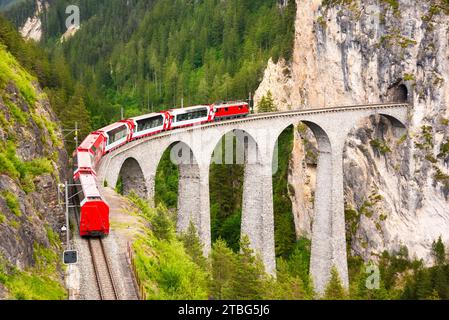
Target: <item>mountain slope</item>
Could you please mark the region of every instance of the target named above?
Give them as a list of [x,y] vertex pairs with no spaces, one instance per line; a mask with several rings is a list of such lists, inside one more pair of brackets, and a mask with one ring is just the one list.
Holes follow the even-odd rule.
[[57,193],[58,183],[64,180],[65,175],[64,170],[67,156],[63,148],[62,137],[54,114],[50,107],[47,96],[40,88],[36,79],[28,73],[6,49],[2,41],[0,45],[0,298],[27,299],[64,299],[66,295],[62,282],[62,271],[60,259],[62,247],[58,233],[64,221],[64,213],[57,201]]

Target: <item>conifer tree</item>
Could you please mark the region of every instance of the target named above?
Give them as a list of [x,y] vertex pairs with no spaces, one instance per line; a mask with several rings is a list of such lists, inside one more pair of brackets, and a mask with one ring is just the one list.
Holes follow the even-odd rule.
[[170,218],[170,214],[168,210],[163,205],[159,205],[156,209],[154,214],[151,220],[152,229],[156,237],[160,240],[169,240],[173,239],[174,235],[174,228],[173,223]]
[[436,265],[443,265],[446,261],[446,255],[444,243],[442,241],[441,235],[438,240],[433,242],[432,247],[432,253],[434,257]]
[[258,105],[258,109],[257,107],[259,113],[272,112],[276,111],[277,109],[274,102],[271,91],[269,90],[266,95],[262,97]]
[[336,268],[334,266],[331,271],[331,276],[327,286],[325,290],[324,299],[329,300],[342,300],[347,299],[347,294],[341,282],[340,277]]
[[246,300],[257,300],[262,298],[264,293],[263,291],[264,285],[264,267],[259,257],[255,255],[254,251],[250,247],[250,243],[248,237],[244,236],[241,241],[241,252],[237,255],[236,264],[231,282],[229,290],[225,293],[225,298],[229,299]]
[[211,291],[211,296],[215,299],[224,299],[226,296],[226,292],[230,288],[230,283],[236,268],[236,254],[227,246],[226,242],[219,238],[214,244],[213,249],[211,255],[212,273],[210,289]]
[[187,232],[180,236],[182,241],[183,241],[184,247],[187,253],[197,265],[204,269],[207,267],[206,260],[203,253],[203,247],[202,245],[196,229],[193,223],[194,222],[190,222]]
[[427,299],[432,296],[433,289],[430,274],[427,269],[422,269],[417,272],[417,273],[415,277],[416,289],[416,298],[421,300],[422,299],[426,300]]

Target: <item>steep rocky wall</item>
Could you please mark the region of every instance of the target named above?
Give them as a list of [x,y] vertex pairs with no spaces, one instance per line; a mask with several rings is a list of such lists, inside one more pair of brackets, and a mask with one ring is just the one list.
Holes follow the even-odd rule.
[[[41,90],[35,80],[20,67],[13,57],[0,47],[0,120],[0,277],[0,298],[10,295],[4,285],[5,276],[12,276],[18,272],[32,272],[38,263],[42,268],[42,262],[46,265],[43,271],[39,271],[39,277],[42,273],[60,283],[62,275],[59,267],[52,271],[60,261],[61,243],[57,236],[65,220],[64,210],[58,203],[57,188],[60,181],[64,182],[67,156],[62,144],[63,138],[46,96]],[[9,279],[7,285],[14,286]]]
[[[440,236],[449,244],[449,171],[448,167],[449,107],[449,80],[448,42],[449,10],[443,1],[424,1],[402,0],[395,1],[357,0],[297,0],[296,36],[293,60],[285,72],[285,62],[269,63],[262,83],[256,95],[256,101],[270,89],[280,109],[302,108],[408,100],[414,106],[411,116],[410,130],[408,139],[402,132],[394,132],[386,119],[368,119],[352,132],[348,139],[344,160],[345,176],[345,201],[347,209],[347,229],[352,251],[368,259],[385,249],[392,250],[406,244],[411,254],[431,262],[429,253],[432,241]],[[313,185],[303,178],[314,174],[309,170],[302,174],[296,173],[299,168],[304,167],[304,151],[301,140],[296,137],[290,179],[293,186],[293,207],[298,230],[307,235],[311,232],[307,227],[313,211],[304,204],[301,194],[313,192]],[[286,77],[278,76],[282,72]]]
[[44,10],[48,10],[49,3],[45,1],[40,0],[36,0],[36,10],[33,16],[27,18],[27,19],[23,25],[19,30],[21,34],[25,39],[30,40],[30,39],[39,42],[42,38],[42,23],[41,16]]

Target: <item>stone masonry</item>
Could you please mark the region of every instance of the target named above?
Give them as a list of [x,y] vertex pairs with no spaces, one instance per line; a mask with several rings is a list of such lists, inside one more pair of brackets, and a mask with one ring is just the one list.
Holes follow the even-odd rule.
[[275,276],[275,256],[272,178],[273,158],[278,137],[287,127],[303,122],[312,130],[318,143],[319,152],[315,201],[315,215],[312,231],[311,274],[315,288],[318,293],[323,293],[329,279],[330,271],[334,266],[339,273],[344,285],[348,286],[343,187],[343,151],[348,134],[362,119],[372,116],[386,116],[393,126],[405,128],[408,123],[409,106],[405,104],[385,104],[348,107],[344,107],[262,114],[241,119],[182,129],[134,141],[110,153],[102,159],[98,173],[98,184],[106,180],[109,186],[115,186],[123,166],[129,166],[130,162],[140,166],[140,171],[134,168],[132,172],[141,172],[143,176],[134,180],[139,184],[144,182],[146,186],[134,186],[139,190],[144,190],[148,199],[153,199],[156,170],[163,153],[174,146],[173,161],[178,161],[180,172],[178,203],[178,232],[185,232],[191,220],[196,227],[203,244],[205,254],[209,254],[211,246],[209,186],[209,168],[217,145],[226,134],[234,132],[243,132],[246,152],[242,210],[242,234],[248,236],[251,246],[262,258],[267,272]]

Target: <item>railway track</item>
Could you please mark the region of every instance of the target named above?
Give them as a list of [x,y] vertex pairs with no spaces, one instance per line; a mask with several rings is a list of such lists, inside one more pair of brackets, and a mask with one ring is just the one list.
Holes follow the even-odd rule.
[[91,254],[92,262],[94,270],[96,281],[100,296],[101,300],[118,300],[119,298],[114,278],[108,257],[104,248],[103,240],[100,238],[97,239],[93,238],[88,239],[89,250]]
[[[95,281],[97,285],[99,295],[101,300],[119,300],[119,295],[112,271],[109,259],[106,253],[103,242],[102,238],[87,238],[88,246],[94,271]],[[79,211],[76,209],[74,209],[75,213],[76,224],[79,232]],[[73,200],[75,205],[79,205],[78,197],[74,197]]]

